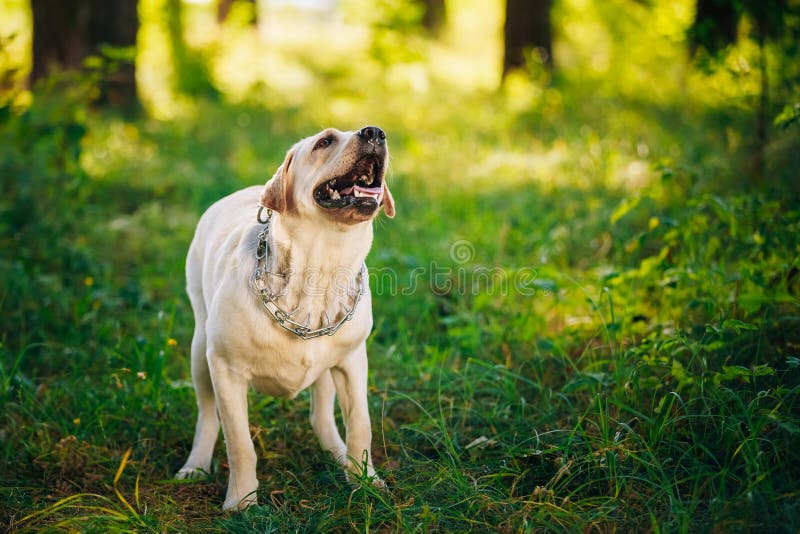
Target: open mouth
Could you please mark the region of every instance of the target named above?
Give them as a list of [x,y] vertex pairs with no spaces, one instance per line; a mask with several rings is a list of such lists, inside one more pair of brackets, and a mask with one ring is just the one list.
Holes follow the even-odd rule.
[[316,187],[313,194],[315,200],[320,206],[330,209],[340,209],[352,206],[365,211],[371,211],[379,207],[383,194],[382,180],[383,176],[383,161],[374,157],[365,157],[358,161],[348,173],[323,182]]

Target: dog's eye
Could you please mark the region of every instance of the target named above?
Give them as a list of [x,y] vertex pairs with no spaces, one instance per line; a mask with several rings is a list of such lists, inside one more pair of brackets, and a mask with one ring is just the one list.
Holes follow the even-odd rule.
[[317,141],[316,146],[315,144],[314,150],[328,147],[332,144],[333,140],[331,137],[324,137]]

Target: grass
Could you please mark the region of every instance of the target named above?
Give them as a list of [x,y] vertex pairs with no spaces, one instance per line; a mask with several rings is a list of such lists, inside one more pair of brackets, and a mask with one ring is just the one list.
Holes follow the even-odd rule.
[[[797,130],[774,131],[770,174],[760,188],[749,183],[747,142],[750,115],[726,101],[693,100],[662,77],[659,95],[611,90],[627,80],[594,79],[566,66],[549,87],[515,77],[502,92],[465,88],[431,73],[435,68],[412,58],[389,66],[367,56],[356,73],[339,55],[327,65],[295,46],[269,53],[299,55],[313,81],[291,96],[268,84],[213,98],[179,97],[177,105],[131,120],[91,107],[89,78],[54,79],[38,88],[31,106],[6,107],[0,127],[0,325],[0,524],[13,531],[500,531],[796,532],[800,528],[799,489],[800,210],[789,178],[797,167]],[[190,449],[195,411],[187,361],[193,321],[183,289],[183,259],[198,216],[214,199],[246,185],[265,181],[294,141],[327,125],[352,128],[377,123],[389,133],[397,219],[378,219],[370,265],[376,327],[368,342],[375,463],[389,489],[349,485],[317,445],[307,420],[308,396],[290,401],[250,395],[251,430],[259,459],[259,506],[234,516],[220,513],[228,467],[220,444],[207,480],[188,483],[171,479]],[[219,43],[218,70],[235,61],[241,51]],[[396,87],[422,72],[429,86],[423,92]]]

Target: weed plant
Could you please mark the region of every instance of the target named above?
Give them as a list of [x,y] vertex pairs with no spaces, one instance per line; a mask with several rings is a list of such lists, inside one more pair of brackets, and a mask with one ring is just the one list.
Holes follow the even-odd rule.
[[[403,72],[372,62],[360,72],[337,56],[324,69],[313,62],[307,71],[317,78],[297,97],[257,84],[233,96],[181,100],[170,118],[157,110],[132,121],[92,106],[92,77],[57,76],[36,88],[31,105],[6,104],[0,124],[0,523],[12,531],[443,532],[797,532],[800,527],[800,213],[794,176],[799,166],[797,128],[777,131],[768,183],[750,184],[746,146],[727,142],[733,136],[747,137],[749,115],[722,103],[696,102],[676,89],[653,98],[611,90],[566,69],[544,89],[536,82],[512,77],[504,91],[461,88],[431,73],[424,91],[399,90],[393,76],[414,75],[414,61]],[[389,181],[397,203],[397,219],[377,219],[375,244],[369,259],[376,325],[368,342],[375,463],[389,487],[381,491],[362,481],[350,487],[318,446],[307,421],[308,397],[289,400],[250,395],[251,430],[259,459],[259,505],[237,515],[220,513],[228,468],[221,443],[207,479],[188,483],[171,480],[190,448],[195,416],[188,357],[193,321],[184,289],[183,261],[196,221],[210,203],[237,188],[266,181],[294,141],[329,125],[351,129],[377,123],[388,132],[392,161]]]

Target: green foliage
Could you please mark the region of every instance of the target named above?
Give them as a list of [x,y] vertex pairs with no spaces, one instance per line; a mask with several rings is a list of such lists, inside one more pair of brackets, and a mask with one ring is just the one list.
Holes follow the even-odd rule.
[[[795,163],[796,125],[774,129],[773,189],[753,187],[745,170],[749,112],[674,87],[657,95],[633,90],[626,77],[605,80],[568,67],[547,88],[518,77],[500,93],[465,89],[416,58],[420,86],[383,78],[398,59],[380,60],[358,46],[358,55],[293,51],[312,83],[297,89],[302,106],[273,84],[253,85],[234,96],[193,99],[170,120],[122,117],[93,107],[96,77],[56,78],[36,89],[31,105],[1,108],[0,135],[0,523],[19,531],[527,531],[797,531],[800,519],[797,496],[800,474],[800,230]],[[376,327],[368,342],[375,462],[389,489],[379,491],[363,481],[351,487],[319,448],[307,421],[308,401],[250,397],[251,427],[259,460],[259,506],[234,516],[220,513],[228,467],[220,444],[207,479],[188,483],[170,480],[190,448],[196,406],[188,379],[192,316],[184,293],[183,260],[198,216],[223,194],[268,179],[293,142],[325,125],[354,128],[369,122],[387,130],[392,154],[391,187],[397,202],[397,219],[379,218],[369,260]],[[778,123],[793,122],[788,110]],[[667,74],[655,82],[669,87]]]
[[786,128],[796,123],[800,118],[800,104],[786,105],[781,113],[775,118],[774,123],[775,126],[779,126]]
[[365,43],[372,59],[384,68],[395,64],[416,61],[423,59],[422,49],[426,44],[422,38],[423,33],[421,23],[425,8],[422,4],[413,0],[390,1],[386,0],[347,0],[345,4],[345,12],[360,22],[366,22],[370,30],[370,43]]

